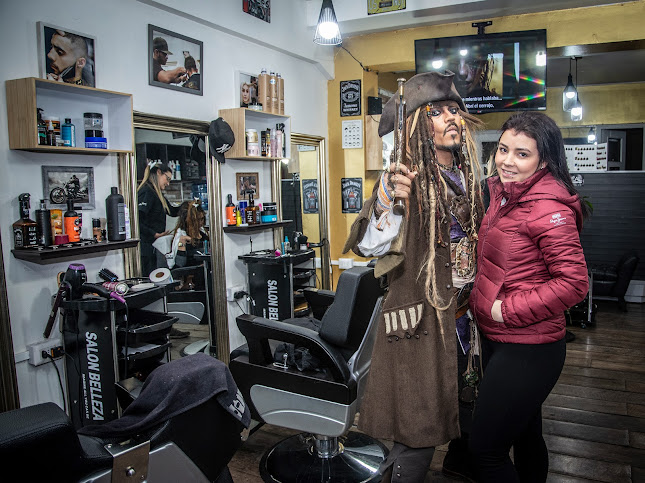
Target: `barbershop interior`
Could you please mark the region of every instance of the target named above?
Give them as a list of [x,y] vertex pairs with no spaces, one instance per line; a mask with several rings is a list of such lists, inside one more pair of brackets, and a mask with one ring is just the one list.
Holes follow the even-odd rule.
[[[428,1],[418,0],[250,0],[203,2],[194,0],[0,1],[4,90],[1,99],[0,156],[5,167],[0,182],[0,451],[1,481],[299,482],[476,481],[645,482],[645,260],[645,125],[645,0]],[[462,459],[454,458],[465,405],[477,427],[478,398],[486,398],[485,352],[473,352],[482,337],[473,318],[467,369],[437,356],[456,377],[426,385],[426,358],[403,348],[424,343],[421,308],[392,312],[385,311],[398,268],[384,268],[394,250],[365,257],[348,241],[364,236],[362,220],[375,225],[382,194],[398,206],[397,181],[419,167],[406,164],[406,127],[421,104],[432,126],[433,102],[451,99],[460,108],[444,110],[463,120],[452,132],[462,140],[460,155],[476,188],[499,176],[496,164],[507,120],[517,113],[541,113],[553,120],[564,144],[563,171],[589,213],[578,235],[585,270],[577,302],[555,309],[565,358],[536,415],[544,444],[545,472],[500,480],[480,475],[466,439]],[[448,79],[446,94],[418,99],[414,79]],[[376,356],[382,340],[389,355],[399,351],[407,366],[398,373]],[[430,332],[431,350],[445,351],[453,327]],[[403,456],[431,447],[420,474]],[[511,437],[503,458],[520,469],[521,450]],[[375,371],[420,387],[408,395]],[[398,433],[416,425],[432,435],[407,440]],[[372,431],[377,412],[391,401],[396,404]],[[409,282],[424,287],[421,263]],[[550,228],[570,223],[558,214],[550,218]],[[477,131],[464,127],[471,118],[480,119]],[[443,147],[428,140],[436,160]],[[481,230],[477,247],[486,252]],[[394,256],[410,256],[402,247]],[[438,286],[428,297],[441,297]]]

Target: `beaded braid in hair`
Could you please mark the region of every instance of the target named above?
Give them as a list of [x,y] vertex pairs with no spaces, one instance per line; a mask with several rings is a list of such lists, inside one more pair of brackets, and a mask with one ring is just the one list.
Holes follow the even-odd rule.
[[[410,166],[416,167],[418,173],[413,182],[417,197],[420,225],[428,243],[444,244],[441,226],[442,222],[451,218],[450,209],[447,200],[447,187],[439,170],[434,139],[434,125],[429,115],[419,117],[419,121],[415,123],[415,129],[410,130],[411,118],[417,117],[418,113],[408,117],[408,131],[410,135],[407,152]],[[479,174],[473,172],[479,169],[478,163],[471,163],[469,159],[476,159],[476,151],[471,131],[475,127],[482,124],[478,119],[463,112],[459,113],[466,120],[462,126],[462,142],[464,146],[460,152],[455,153],[459,160],[459,167],[464,175],[466,185],[465,190],[471,203],[471,229],[469,235],[471,241],[476,240],[476,232],[483,213],[483,207],[479,185]],[[425,292],[427,300],[438,310],[448,310],[452,301],[439,301],[433,287],[437,284],[435,263],[436,245],[430,245],[425,262],[419,271],[419,277],[426,268]],[[429,114],[428,105],[418,108]]]

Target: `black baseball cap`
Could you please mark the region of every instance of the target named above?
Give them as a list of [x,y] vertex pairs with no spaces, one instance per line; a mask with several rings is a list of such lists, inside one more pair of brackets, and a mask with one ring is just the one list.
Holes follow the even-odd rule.
[[225,158],[224,153],[231,149],[235,141],[235,137],[233,131],[228,123],[220,117],[211,122],[209,129],[209,147],[212,155],[221,163],[225,163]]
[[160,37],[155,37],[153,40],[153,50],[158,50],[158,51],[166,53],[168,55],[173,55],[171,54],[173,53],[168,50],[168,44],[166,40],[164,38]]

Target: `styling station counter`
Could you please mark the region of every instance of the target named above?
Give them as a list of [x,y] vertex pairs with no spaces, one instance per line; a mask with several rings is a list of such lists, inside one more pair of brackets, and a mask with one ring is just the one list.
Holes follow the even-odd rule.
[[247,265],[249,294],[251,298],[250,313],[273,320],[282,320],[297,316],[297,302],[302,295],[298,293],[298,289],[308,284],[312,277],[315,279],[314,253],[312,249],[291,252],[278,256],[271,250],[265,250],[249,253],[238,257]]

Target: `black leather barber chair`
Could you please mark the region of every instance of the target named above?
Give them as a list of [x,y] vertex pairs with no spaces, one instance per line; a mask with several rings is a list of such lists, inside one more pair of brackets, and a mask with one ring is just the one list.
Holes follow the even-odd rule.
[[637,252],[626,252],[614,266],[600,265],[591,267],[592,281],[592,293],[594,299],[598,299],[613,300],[617,301],[621,310],[626,311],[626,302],[624,298],[633,275],[639,262],[639,258]]
[[[245,314],[237,317],[237,324],[248,343],[248,352],[234,350],[229,368],[250,409],[254,420],[304,432],[282,441],[265,453],[260,464],[260,473],[265,482],[352,482],[381,481],[377,471],[388,450],[378,441],[361,433],[350,431],[360,404],[370,366],[372,350],[384,292],[378,279],[374,278],[373,268],[355,267],[341,273],[333,301],[320,321],[311,321],[320,327],[318,331],[292,324],[302,322],[303,318],[275,321]],[[268,340],[290,343],[298,349],[308,350],[319,362],[320,371],[302,370],[281,362],[274,362]]]
[[[111,437],[108,429],[101,437],[79,434],[64,411],[53,403],[40,404],[0,414],[0,459],[3,463],[0,478],[3,482],[18,481],[117,482],[206,482],[229,483],[233,482],[226,466],[241,443],[242,423],[223,408],[219,394],[152,427],[124,435],[123,427],[114,430],[118,436]],[[152,386],[145,386],[138,398],[145,398],[145,393]],[[120,421],[115,420],[100,427],[105,428]],[[157,411],[162,403],[152,409],[151,414]],[[173,391],[165,384],[163,390]]]

